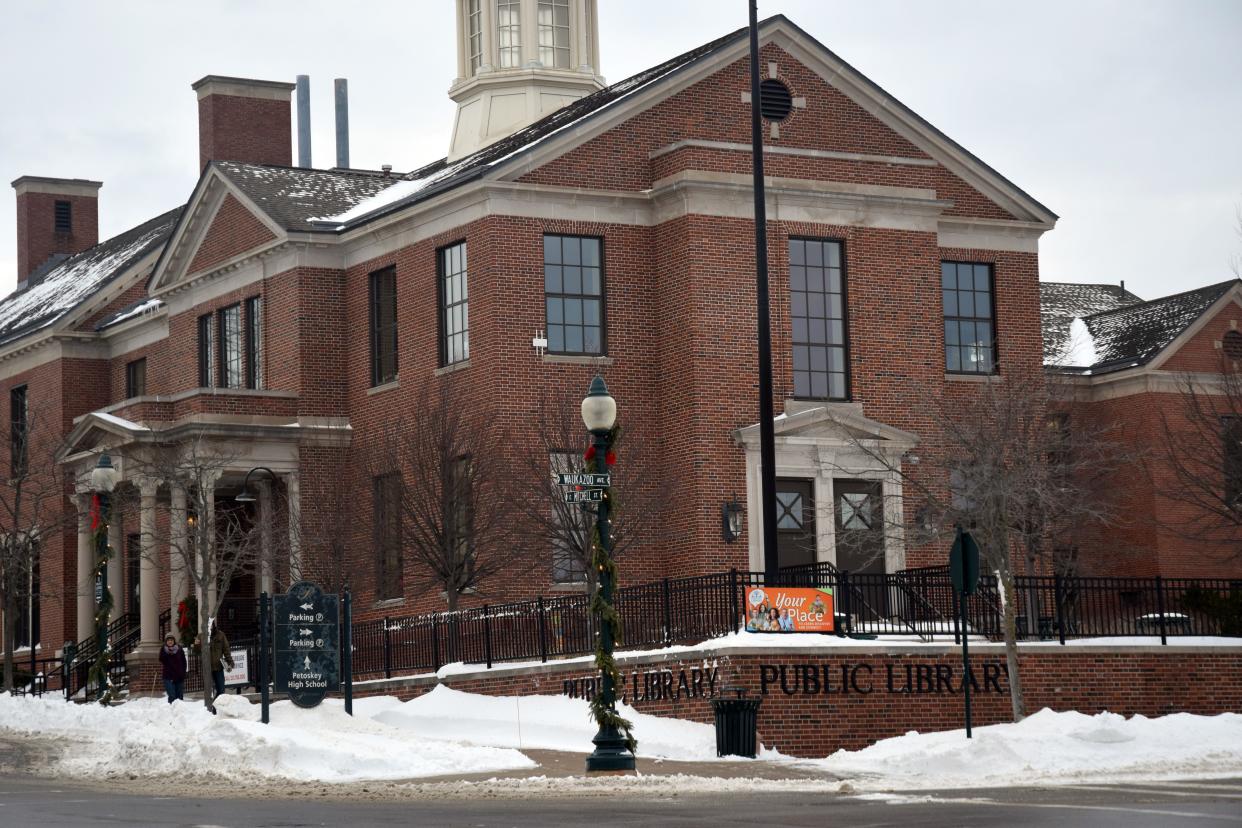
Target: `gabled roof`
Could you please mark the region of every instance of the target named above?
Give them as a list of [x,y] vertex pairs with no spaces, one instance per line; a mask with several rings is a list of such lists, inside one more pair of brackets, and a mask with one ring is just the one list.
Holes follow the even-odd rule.
[[0,344],[7,343],[56,323],[147,256],[161,248],[169,237],[182,209],[176,208],[78,254],[63,259],[44,271],[37,271],[27,282],[27,287],[15,291],[0,301]]
[[1141,298],[1117,285],[1040,282],[1040,304],[1045,363],[1052,364],[1062,363],[1069,341],[1069,330],[1073,319],[1086,317],[1099,312],[1142,303]]
[[[1218,300],[1232,289],[1242,284],[1242,279],[1231,280],[1145,302],[1133,303],[1080,317],[1090,337],[1095,356],[1094,364],[1072,367],[1093,374],[1107,373],[1146,364],[1155,358],[1206,313]],[[1045,327],[1045,349],[1049,330]]]
[[[622,100],[665,81],[689,67],[746,42],[749,28],[742,28],[571,103],[528,126],[453,163],[441,159],[403,176],[400,184],[337,213],[325,211],[311,221],[324,229],[345,230],[378,218],[478,178],[516,157],[524,155],[541,143],[597,117]],[[1056,215],[896,99],[782,15],[775,15],[759,23],[761,40],[778,28],[808,43],[841,74],[848,74],[850,81],[865,89],[867,95],[882,102],[880,107],[939,144],[982,175],[1018,199],[1046,221],[1055,222]]]
[[323,230],[309,223],[311,218],[345,210],[401,182],[401,178],[357,171],[319,170],[221,161],[212,164],[257,206],[286,230],[295,231]]

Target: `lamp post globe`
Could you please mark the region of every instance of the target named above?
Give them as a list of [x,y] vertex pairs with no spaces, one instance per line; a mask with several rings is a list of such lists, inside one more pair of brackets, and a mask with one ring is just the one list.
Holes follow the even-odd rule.
[[115,488],[117,476],[117,472],[109,455],[105,453],[100,456],[95,467],[91,472],[90,479],[92,490],[98,493],[111,493]]
[[610,431],[616,420],[616,401],[609,393],[602,375],[596,375],[592,381],[586,397],[582,400],[581,407],[582,418],[587,430],[593,433]]

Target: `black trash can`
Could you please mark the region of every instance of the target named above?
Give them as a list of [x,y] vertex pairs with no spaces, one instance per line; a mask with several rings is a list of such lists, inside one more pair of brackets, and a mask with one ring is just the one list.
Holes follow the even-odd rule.
[[[745,688],[725,688],[722,698],[712,699],[710,703],[713,707],[718,756],[734,755],[754,758],[757,754],[757,715],[762,699],[758,698],[750,699],[745,697]],[[730,692],[735,694],[734,698],[727,697]]]

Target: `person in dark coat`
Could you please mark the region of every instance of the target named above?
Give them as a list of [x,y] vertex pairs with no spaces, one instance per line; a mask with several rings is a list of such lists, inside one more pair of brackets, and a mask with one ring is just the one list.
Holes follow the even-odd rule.
[[184,686],[188,668],[187,656],[184,650],[177,642],[175,636],[170,634],[166,637],[164,645],[160,650],[159,657],[161,664],[164,687],[170,704],[177,700],[184,700]]
[[224,667],[226,663],[229,669],[234,668],[234,662],[232,657],[228,640],[214,619],[211,625],[211,632],[209,641],[212,676],[215,691],[214,695],[218,697],[224,693]]

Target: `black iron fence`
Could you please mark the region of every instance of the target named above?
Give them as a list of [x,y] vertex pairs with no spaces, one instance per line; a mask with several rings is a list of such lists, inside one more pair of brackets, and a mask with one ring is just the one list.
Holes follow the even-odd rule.
[[[596,628],[588,594],[577,594],[490,605],[465,610],[355,621],[353,629],[353,668],[356,679],[374,678],[437,670],[450,662],[491,664],[588,655],[594,651]],[[1065,641],[1084,638],[1159,636],[1162,643],[1181,636],[1242,635],[1242,580],[1018,576],[1015,591],[1015,633],[1019,639]],[[950,579],[945,567],[904,570],[896,573],[853,574],[824,563],[780,570],[778,585],[822,588],[832,591],[837,635],[916,636],[926,641],[956,638],[960,631]],[[744,622],[747,590],[766,585],[764,573],[736,571],[664,580],[618,589],[615,604],[624,624],[620,649],[660,648],[703,640],[737,631]],[[95,645],[93,638],[80,643],[76,662],[69,669],[55,659],[39,659],[28,686],[33,693],[56,689],[71,697],[83,689],[88,699],[95,689],[86,685]],[[994,640],[1004,639],[1004,603],[995,576],[985,576],[967,602],[966,633]],[[246,620],[256,599],[239,599],[229,632],[232,646],[249,650],[252,681],[257,674],[256,631]],[[138,640],[138,618],[124,614],[110,625],[109,636],[117,653],[127,652]],[[201,686],[196,658],[191,661],[188,689]],[[115,658],[113,670],[124,671],[123,659]],[[161,631],[166,630],[171,618],[161,615]]]

